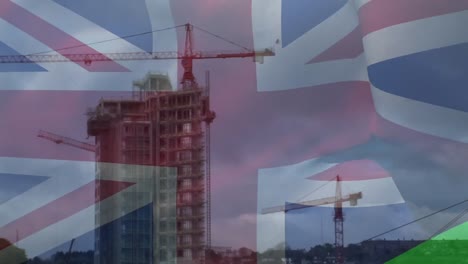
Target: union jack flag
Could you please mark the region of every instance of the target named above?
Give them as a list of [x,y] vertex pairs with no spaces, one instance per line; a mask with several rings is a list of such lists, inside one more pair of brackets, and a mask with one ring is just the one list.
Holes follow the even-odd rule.
[[[278,108],[286,112],[290,106],[283,102],[295,101],[309,111],[300,113],[300,124],[284,125],[290,132],[290,141],[299,140],[296,150],[285,147],[288,154],[307,153],[289,164],[259,170],[258,193],[257,248],[261,251],[270,248],[305,248],[327,242],[334,244],[331,225],[323,225],[323,221],[332,222],[332,211],[312,208],[280,214],[262,215],[262,210],[270,206],[287,203],[299,203],[335,195],[335,184],[328,184],[339,174],[343,179],[343,193],[362,192],[363,200],[356,205],[344,204],[347,217],[344,225],[345,243],[359,243],[369,238],[388,239],[430,239],[463,208],[441,213],[431,219],[403,229],[399,228],[425,215],[466,199],[462,189],[468,183],[463,174],[467,167],[461,161],[461,157],[466,155],[466,88],[467,63],[458,56],[466,53],[467,36],[460,27],[467,18],[468,1],[391,1],[381,0],[359,1],[269,1],[253,0],[253,24],[255,45],[261,46],[276,42],[276,57],[266,59],[265,64],[257,66],[257,89],[260,94],[282,94],[282,104]],[[325,239],[319,233],[325,229],[329,232]],[[393,233],[377,236],[395,228]]]
[[[212,80],[212,106],[218,117],[212,128],[212,152],[213,244],[252,248],[260,253],[276,247],[287,258],[286,248],[307,248],[326,242],[332,243],[332,205],[267,215],[261,213],[264,208],[330,197],[336,193],[333,179],[338,173],[343,179],[343,194],[362,192],[363,196],[356,206],[345,205],[345,244],[357,243],[466,199],[466,168],[468,120],[465,87],[468,66],[466,60],[468,35],[462,26],[468,23],[468,0],[326,0],[150,1],[88,1],[44,0],[39,3],[19,0],[0,0],[0,50],[4,54],[29,54],[47,51],[61,54],[67,46],[79,46],[68,51],[80,53],[177,50],[176,32],[167,35],[151,34],[141,38],[119,39],[119,37],[190,22],[257,49],[274,47],[276,56],[265,58],[263,65],[245,59],[201,62],[195,68],[211,70]],[[109,62],[88,67],[76,63],[58,64],[2,64],[1,129],[2,178],[15,191],[2,193],[0,234],[25,249],[29,258],[68,243],[71,239],[94,229],[92,206],[101,201],[89,201],[66,213],[51,217],[31,228],[24,220],[40,211],[46,212],[57,203],[67,204],[94,182],[93,156],[34,139],[36,131],[43,128],[69,135],[84,135],[83,109],[96,103],[99,98],[117,95],[148,71],[168,72],[173,82],[177,79],[177,62]],[[427,240],[464,208],[455,207],[381,238]],[[199,50],[216,50],[219,44],[200,37],[195,42]],[[131,179],[122,179],[117,192],[124,193],[139,184]],[[83,47],[79,45],[114,38],[119,40]],[[70,182],[63,180],[67,173],[78,176]],[[79,228],[73,228],[79,219],[89,219]],[[110,220],[117,219],[128,212],[122,212]],[[142,203],[131,209],[144,207]]]
[[[106,213],[98,223],[95,215],[99,208],[112,207],[112,203],[124,199],[136,192],[153,193],[149,188],[153,181],[150,175],[156,175],[157,167],[115,164],[99,164],[94,161],[94,155],[85,151],[57,147],[36,137],[39,129],[51,130],[85,139],[86,131],[86,107],[95,107],[101,98],[119,98],[130,94],[132,82],[140,79],[149,72],[160,72],[168,75],[175,81],[177,77],[177,61],[157,61],[126,62],[118,61],[94,62],[88,66],[84,62],[55,63],[9,63],[0,65],[2,118],[0,176],[2,183],[0,189],[0,237],[17,247],[23,249],[27,257],[31,259],[37,256],[47,258],[59,251],[66,252],[72,240],[76,251],[95,250],[95,231],[107,229],[116,221],[120,221],[130,214],[148,214],[149,204],[153,203],[153,197],[149,195],[135,200],[124,208]],[[134,1],[130,4],[126,1],[85,1],[81,2],[48,0],[39,2],[1,0],[0,5],[0,55],[21,55],[40,54],[61,55],[67,58],[67,54],[97,54],[127,52],[177,51],[176,31],[161,32],[156,30],[174,26],[170,3],[166,1]],[[102,165],[115,174],[102,179],[96,179],[96,172]],[[15,262],[11,257],[8,247],[2,246],[0,253],[0,261]],[[145,171],[139,178],[127,171]],[[105,191],[96,195],[97,187]],[[153,261],[147,255],[146,261]],[[127,37],[135,34],[139,36]]]

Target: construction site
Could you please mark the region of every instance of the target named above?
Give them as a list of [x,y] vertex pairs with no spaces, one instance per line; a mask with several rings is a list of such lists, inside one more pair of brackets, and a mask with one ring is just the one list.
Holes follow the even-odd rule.
[[[210,74],[206,72],[204,85],[199,84],[193,72],[193,61],[200,59],[254,58],[254,62],[262,62],[264,56],[275,56],[272,50],[255,51],[251,50],[236,52],[194,52],[193,25],[185,24],[184,53],[176,52],[96,55],[84,54],[73,55],[74,59],[89,64],[95,61],[118,60],[143,60],[180,59],[183,70],[179,88],[174,88],[168,76],[160,73],[149,73],[142,79],[133,81],[132,93],[126,98],[102,98],[96,106],[88,110],[87,135],[94,138],[94,145],[44,131],[39,132],[39,136],[59,144],[64,144],[90,151],[95,153],[96,167],[96,179],[106,179],[113,173],[100,164],[114,163],[165,167],[175,169],[175,173],[161,173],[153,175],[153,187],[150,192],[153,197],[153,206],[141,214],[125,218],[111,228],[96,232],[95,239],[95,263],[103,264],[110,263],[132,264],[139,263],[180,263],[184,264],[201,263],[212,263],[206,259],[207,251],[212,249],[211,237],[210,125],[217,116],[210,106]],[[336,182],[335,196],[293,204],[262,208],[262,214],[291,211],[303,208],[330,205],[334,206],[334,263],[345,263],[344,252],[343,204],[348,202],[354,207],[362,197],[362,191],[345,195],[341,192],[341,179],[338,174],[331,182]],[[131,195],[105,208],[96,206],[95,221],[97,226],[104,225],[109,211],[116,211],[139,199],[139,195],[145,195],[143,191]],[[34,61],[61,62],[61,57],[34,55]],[[98,186],[96,190],[96,196],[106,192]],[[128,172],[138,175],[138,170]]]
[[[95,153],[96,166],[96,179],[104,179],[111,174],[102,164],[113,163],[166,167],[175,169],[175,174],[162,173],[153,175],[153,206],[140,215],[128,216],[111,228],[95,233],[95,263],[103,264],[108,263],[132,264],[137,263],[180,263],[184,264],[201,263],[211,263],[206,258],[207,250],[211,250],[211,199],[210,150],[210,125],[217,115],[210,107],[210,74],[206,72],[204,85],[199,84],[193,72],[193,61],[200,59],[253,58],[257,62],[262,62],[264,56],[274,56],[273,50],[238,52],[194,52],[193,47],[193,26],[186,23],[184,53],[120,54],[109,54],[105,57],[85,54],[74,55],[74,59],[88,64],[98,61],[114,60],[179,59],[184,70],[179,88],[174,89],[168,76],[160,73],[148,73],[143,79],[134,81],[131,95],[126,98],[102,98],[96,106],[88,110],[87,134],[95,139],[93,145],[41,130],[38,136],[58,143],[80,148]],[[341,190],[341,179],[338,174],[331,182],[336,182],[336,191],[334,196],[294,204],[263,208],[261,214],[267,214],[291,211],[309,207],[334,205],[334,263],[345,263],[344,252],[343,203],[349,202],[354,207],[362,197],[362,192],[344,195]],[[118,210],[137,200],[139,192],[113,204],[108,208],[96,207],[95,220],[98,227],[106,223],[100,220],[112,211]],[[59,57],[35,55],[37,60],[61,62]],[[96,196],[107,191],[97,186]],[[138,170],[129,173],[139,174]]]
[[[161,174],[155,185],[153,213],[154,223],[149,222],[145,216],[128,219],[124,224],[137,227],[121,233],[118,237],[107,234],[97,234],[96,243],[99,250],[98,259],[103,259],[98,263],[106,263],[105,260],[111,259],[118,263],[147,263],[149,253],[153,251],[149,246],[154,243],[156,248],[154,256],[158,263],[173,263],[177,258],[177,263],[203,262],[205,243],[205,215],[206,157],[205,152],[206,146],[204,122],[208,124],[214,119],[214,113],[209,110],[209,98],[206,94],[206,89],[199,87],[192,87],[174,92],[166,75],[148,74],[146,78],[140,82],[135,82],[139,98],[119,100],[103,99],[89,116],[88,123],[88,134],[95,137],[97,164],[108,163],[151,165],[176,168],[177,172],[176,178]],[[142,241],[153,230],[152,243],[143,244],[146,248],[137,248],[132,244],[119,243],[119,240],[131,240]],[[96,213],[96,224],[100,225],[100,214],[102,213],[99,209]],[[115,206],[124,206],[133,199],[129,199]],[[97,168],[97,180],[103,171]],[[114,258],[115,253],[123,255]],[[115,226],[117,233],[120,228]],[[126,261],[118,262],[119,258]],[[135,234],[134,230],[140,231]],[[151,224],[155,225],[152,229]]]
[[[468,1],[393,1],[375,0],[287,1],[283,0],[207,1],[148,0],[132,1],[42,1],[0,0],[3,37],[0,41],[0,65],[2,69],[2,126],[0,212],[0,264],[291,264],[468,263],[468,198],[465,193],[468,149],[467,100],[468,65],[461,55],[468,54],[468,35],[460,26],[468,21]],[[12,248],[21,260],[6,260]]]
[[[176,173],[154,173],[150,190],[127,193],[125,197],[110,204],[96,206],[95,215],[96,226],[104,225],[108,215],[122,210],[145,196],[152,195],[153,204],[139,213],[124,217],[109,228],[103,228],[95,232],[95,256],[94,263],[104,264],[111,263],[131,264],[156,263],[207,263],[205,256],[211,245],[210,136],[210,125],[215,118],[215,112],[210,109],[210,77],[207,71],[205,77],[205,85],[200,85],[193,74],[193,61],[199,59],[253,58],[257,60],[274,54],[271,50],[257,51],[250,50],[238,52],[195,52],[193,48],[193,25],[186,23],[184,52],[167,52],[111,54],[73,54],[73,61],[81,61],[88,65],[97,61],[120,60],[144,60],[177,59],[182,61],[183,72],[179,88],[173,87],[168,75],[150,72],[143,79],[134,81],[131,95],[126,98],[102,98],[96,106],[87,110],[87,136],[94,138],[94,145],[45,131],[40,131],[38,136],[56,143],[71,146],[95,153],[96,167],[96,180],[107,179],[114,173],[106,164],[125,164],[162,167],[174,169]],[[34,58],[20,57],[14,58],[15,62],[26,63],[31,59],[44,62],[64,62],[63,57],[51,55],[33,55]],[[98,184],[96,188],[96,198],[107,191]],[[124,173],[138,175],[142,173],[137,167]]]

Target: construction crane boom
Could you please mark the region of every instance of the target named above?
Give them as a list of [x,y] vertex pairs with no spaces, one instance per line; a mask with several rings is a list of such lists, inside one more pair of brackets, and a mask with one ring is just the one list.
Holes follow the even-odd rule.
[[270,207],[262,209],[261,214],[267,214],[279,212],[285,212],[311,207],[321,206],[330,204],[334,204],[338,202],[349,202],[353,205],[357,200],[362,198],[362,192],[357,192],[359,193],[354,193],[347,195],[343,197],[339,200],[334,196],[330,197],[307,201],[300,202],[286,205]]
[[[187,57],[183,52],[169,51],[165,52],[134,52],[112,53],[68,54],[42,54],[20,55],[0,55],[0,63],[46,63],[69,62],[83,62],[89,65],[93,62],[114,61],[150,60],[186,59]],[[189,58],[193,60],[206,59],[216,59],[237,58],[258,57],[273,56],[274,52],[269,49],[259,51],[237,52],[236,51],[216,52],[194,52]]]
[[38,137],[46,139],[53,142],[57,144],[63,144],[82,149],[91,152],[96,152],[96,147],[95,145],[84,142],[79,141],[71,138],[62,136],[49,132],[41,130],[40,130],[37,135]]
[[[49,63],[72,62],[84,63],[86,65],[90,65],[94,62],[119,61],[154,60],[161,60],[176,59],[181,60],[184,71],[181,82],[183,90],[189,87],[197,87],[196,79],[193,73],[193,60],[207,59],[245,58],[250,57],[254,58],[254,61],[262,63],[265,56],[275,56],[273,49],[253,50],[240,46],[245,50],[241,51],[195,51],[193,33],[194,26],[188,23],[184,25],[186,33],[185,39],[184,52],[173,51],[151,52],[134,52],[112,53],[90,53],[84,54],[80,53],[58,54],[54,54],[38,53],[26,55],[0,55],[0,64],[9,63]],[[219,38],[220,37],[207,31],[203,30],[208,33]],[[236,43],[228,41],[232,44]]]

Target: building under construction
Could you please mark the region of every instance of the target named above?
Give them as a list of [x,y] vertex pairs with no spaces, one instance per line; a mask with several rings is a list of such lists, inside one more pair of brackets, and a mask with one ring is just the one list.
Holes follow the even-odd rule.
[[[135,92],[127,99],[109,99],[103,98],[95,108],[89,112],[88,127],[88,134],[95,137],[97,166],[96,175],[98,180],[106,173],[100,164],[111,163],[145,165],[174,168],[176,174],[162,173],[152,176],[154,181],[152,186],[153,204],[146,212],[122,219],[118,225],[113,224],[113,228],[96,232],[96,263],[202,263],[204,258],[207,210],[205,206],[207,197],[206,186],[206,156],[205,121],[208,125],[214,118],[214,113],[209,110],[209,98],[206,90],[198,86],[186,87],[181,90],[173,91],[167,75],[149,74],[142,81],[134,82]],[[107,208],[96,207],[96,225],[101,226],[101,219],[110,210],[118,210],[139,199],[138,195],[149,195],[145,193],[135,193]],[[96,192],[97,197],[103,190],[98,186]]]
[[[204,250],[211,247],[210,185],[209,126],[215,117],[209,106],[209,80],[204,88],[197,84],[193,71],[193,60],[241,58],[253,58],[254,62],[262,63],[265,56],[274,56],[273,49],[253,50],[188,23],[185,26],[185,43],[183,51],[124,52],[120,53],[91,53],[60,55],[43,54],[6,56],[1,63],[25,63],[38,62],[47,63],[70,62],[82,63],[87,66],[97,62],[177,59],[182,61],[183,73],[181,83],[181,90],[174,91],[167,76],[158,74],[148,74],[143,80],[134,82],[135,92],[127,98],[114,99],[104,98],[88,112],[88,136],[95,136],[95,145],[43,131],[38,136],[52,141],[58,144],[65,144],[96,153],[96,199],[105,196],[106,191],[100,186],[101,180],[108,180],[116,176],[132,175],[137,178],[141,174],[148,177],[148,171],[144,168],[161,168],[152,172],[149,180],[145,182],[149,189],[136,189],[133,193],[126,191],[122,198],[101,202],[96,205],[96,226],[100,227],[95,236],[96,250],[95,263],[105,264],[128,263],[204,263]],[[194,28],[243,49],[229,52],[199,51],[194,50],[193,32]],[[121,215],[129,208],[138,208],[139,200],[152,200],[152,206],[118,219],[113,225],[107,225],[111,215]],[[145,166],[108,166],[110,164],[147,165]],[[181,26],[175,26],[163,30],[173,30]]]

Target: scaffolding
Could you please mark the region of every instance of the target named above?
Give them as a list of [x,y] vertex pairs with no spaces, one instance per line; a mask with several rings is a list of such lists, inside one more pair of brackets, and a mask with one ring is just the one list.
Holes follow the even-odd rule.
[[156,141],[156,153],[155,162],[162,166],[177,167],[177,196],[176,200],[177,230],[177,263],[193,263],[204,260],[205,208],[205,146],[203,124],[203,105],[204,99],[201,88],[193,88],[180,91],[159,93],[148,96],[145,105],[147,114],[153,124],[157,124],[154,129]]
[[[209,158],[206,135],[209,130],[203,123],[209,124],[214,118],[214,113],[209,110],[209,96],[205,88],[195,86],[189,89],[173,91],[165,78],[161,75],[148,75],[146,79],[136,83],[138,87],[146,87],[129,99],[101,99],[98,105],[88,112],[88,134],[96,137],[96,160],[100,162],[122,163],[173,168],[177,171],[176,176],[172,178],[157,176],[154,197],[156,202],[154,207],[153,258],[155,263],[204,263],[207,235],[206,225],[209,217],[209,188],[206,177],[209,170],[206,158]],[[167,215],[160,201],[170,200],[167,195],[173,195],[172,206],[175,212]],[[171,231],[167,225],[161,226],[160,222],[174,222],[175,229]],[[167,240],[171,235],[175,240],[172,246]],[[172,182],[175,188],[171,188],[168,182]],[[119,244],[129,244],[123,241]],[[158,87],[153,89],[147,87]]]

